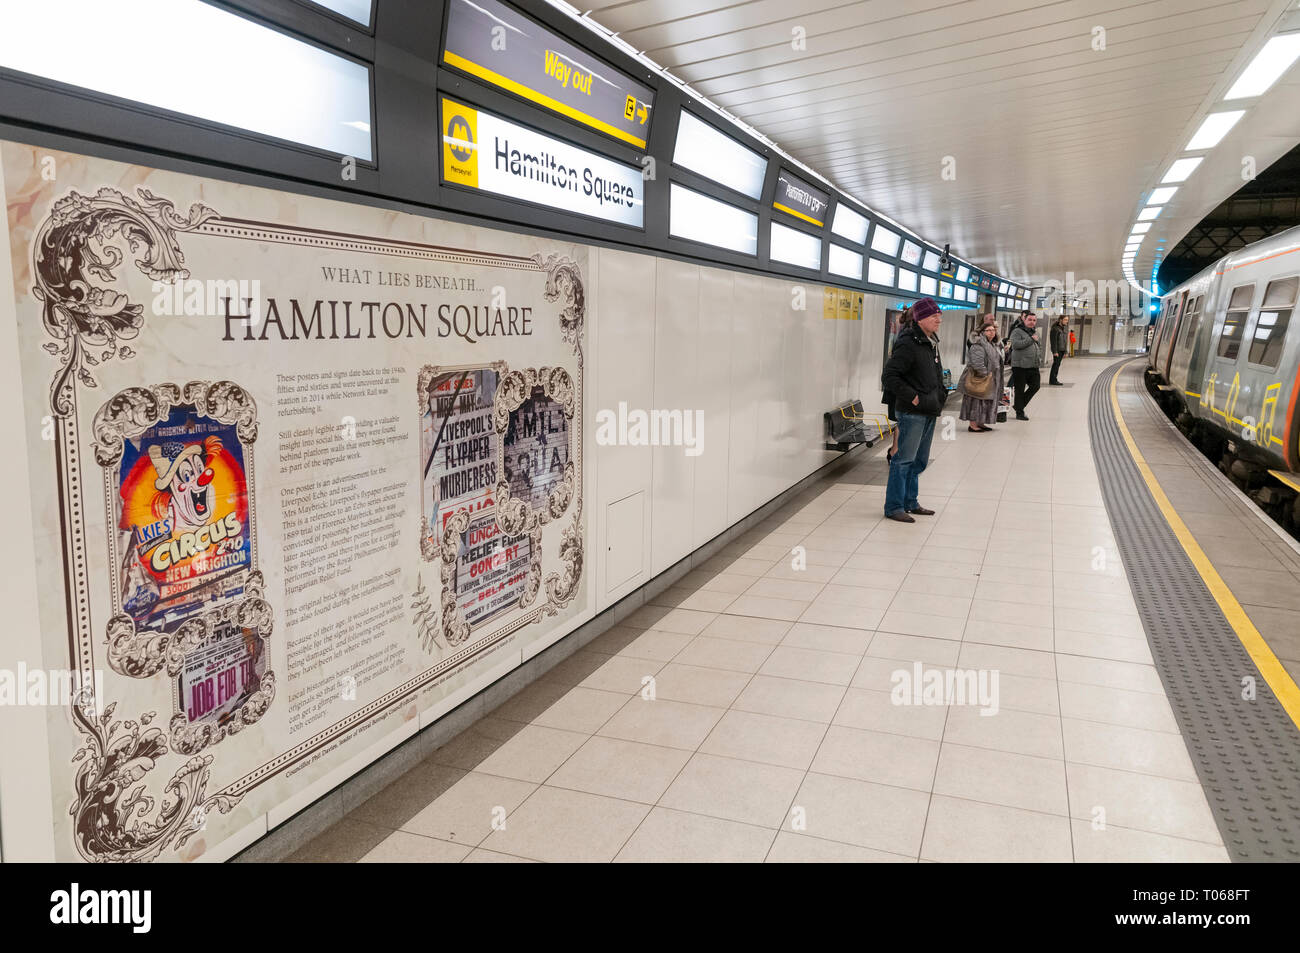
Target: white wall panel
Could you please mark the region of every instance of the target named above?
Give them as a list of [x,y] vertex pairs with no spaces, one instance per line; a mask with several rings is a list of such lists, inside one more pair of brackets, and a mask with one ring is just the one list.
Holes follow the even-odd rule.
[[763,311],[765,278],[737,272],[734,277],[732,356],[730,374],[731,429],[729,461],[728,520],[733,524],[759,505],[760,489],[758,483],[758,423],[762,390],[760,376],[761,335],[767,316]]
[[758,503],[763,503],[775,496],[788,481],[782,438],[787,403],[784,352],[789,325],[792,321],[792,299],[788,283],[777,279],[764,279],[763,323],[759,335],[759,395],[755,461],[759,495]]
[[[593,366],[596,413],[607,409],[617,414],[620,400],[630,408],[649,408],[653,399],[653,361],[655,337],[655,257],[603,249],[592,249],[595,314],[592,323],[594,359]],[[602,609],[650,579],[650,549],[652,452],[650,447],[602,446],[592,443],[596,461],[596,504],[590,517],[595,520],[597,608]],[[627,540],[610,541],[605,515],[609,505],[641,491],[643,504],[641,569],[616,586],[606,585],[606,558],[612,544],[629,545]],[[623,525],[637,525],[632,520]]]
[[[656,271],[654,374],[653,400],[647,409],[664,410],[691,409],[699,405],[697,370],[699,353],[700,266],[660,258]],[[696,458],[686,456],[683,446],[657,446],[652,448],[653,496],[651,507],[651,572],[658,573],[693,550],[694,476]]]
[[780,424],[776,436],[780,465],[773,470],[768,497],[774,496],[802,477],[800,457],[807,444],[801,437],[803,405],[802,392],[803,388],[805,339],[804,324],[808,314],[817,307],[817,286],[802,285],[807,289],[804,309],[798,311],[792,307],[794,282],[782,282],[778,280],[777,285],[783,288],[785,296],[782,315],[776,327],[780,329],[782,343],[775,376],[769,379],[774,383],[779,382]]
[[704,429],[702,451],[695,459],[693,547],[698,547],[730,525],[727,502],[731,421],[731,368],[733,337],[733,309],[735,273],[704,267],[700,272],[699,299],[699,328],[697,374],[697,408],[703,411]]
[[[600,248],[593,256],[593,339],[596,410],[625,410],[704,412],[703,453],[688,457],[683,446],[596,446],[596,551],[594,561],[601,609],[636,588],[839,454],[823,449],[823,414],[842,400],[861,399],[868,413],[884,416],[878,397],[886,298],[867,295],[861,322],[824,318],[822,287],[805,283],[805,309],[795,309],[791,290],[798,282],[707,267]],[[638,522],[631,510],[638,507],[644,518]]]
[[[810,308],[804,313],[802,325],[804,347],[800,394],[799,459],[798,478],[802,478],[836,456],[837,452],[824,450],[822,441],[814,439],[823,432],[824,422],[823,415],[835,402],[834,368],[837,325],[853,324],[858,322],[826,319],[820,310]],[[813,440],[807,439],[810,434],[814,436]]]

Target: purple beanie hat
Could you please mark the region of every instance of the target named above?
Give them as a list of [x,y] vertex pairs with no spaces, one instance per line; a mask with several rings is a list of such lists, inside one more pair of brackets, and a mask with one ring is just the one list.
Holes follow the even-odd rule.
[[938,304],[931,298],[927,297],[920,299],[913,304],[911,311],[911,316],[913,320],[918,321],[940,313],[941,310]]

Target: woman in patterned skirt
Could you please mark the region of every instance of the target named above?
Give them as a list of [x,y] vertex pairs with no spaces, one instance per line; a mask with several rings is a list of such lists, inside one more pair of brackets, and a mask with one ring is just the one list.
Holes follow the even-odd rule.
[[[977,434],[993,430],[992,424],[996,422],[997,403],[1003,390],[1003,366],[1000,352],[996,345],[997,327],[993,316],[987,316],[980,330],[970,341],[967,356],[967,364],[957,388],[962,397],[959,419],[968,421],[968,430]],[[972,375],[991,375],[992,380],[987,389],[975,387],[971,379]]]

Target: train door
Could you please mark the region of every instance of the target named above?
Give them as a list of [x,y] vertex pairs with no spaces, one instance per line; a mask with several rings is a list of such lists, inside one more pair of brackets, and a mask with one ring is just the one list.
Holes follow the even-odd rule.
[[1180,326],[1170,348],[1170,361],[1166,370],[1166,381],[1179,388],[1180,392],[1185,392],[1188,384],[1188,371],[1191,364],[1191,353],[1193,344],[1199,339],[1198,328],[1202,319],[1205,294],[1201,293],[1193,296],[1188,300]]
[[1224,429],[1236,434],[1235,424],[1239,422],[1235,417],[1240,390],[1239,362],[1242,356],[1242,343],[1255,291],[1255,282],[1232,288],[1227,305],[1224,322],[1209,366],[1210,374],[1206,382],[1203,399],[1211,416],[1219,418]]
[[1164,321],[1167,317],[1172,303],[1166,298],[1161,304],[1160,310],[1151,323],[1152,331],[1148,344],[1149,366],[1153,372],[1157,367],[1157,344]]
[[1152,366],[1158,373],[1162,373],[1166,363],[1165,358],[1171,329],[1177,321],[1179,310],[1179,301],[1175,299],[1169,299],[1156,331],[1156,342],[1153,349]]
[[1164,347],[1162,377],[1168,382],[1175,345],[1179,337],[1179,328],[1187,324],[1188,296],[1190,291],[1184,291],[1179,299],[1168,331],[1167,342]]
[[1282,388],[1294,384],[1294,376],[1282,373],[1283,351],[1286,345],[1288,328],[1300,290],[1300,276],[1271,279],[1265,283],[1262,301],[1254,320],[1243,336],[1242,350],[1246,352],[1246,367],[1242,372],[1239,400],[1242,419],[1253,416],[1255,420],[1243,419],[1243,435],[1267,451],[1286,456],[1291,449],[1284,441],[1288,432],[1288,411],[1291,401]]

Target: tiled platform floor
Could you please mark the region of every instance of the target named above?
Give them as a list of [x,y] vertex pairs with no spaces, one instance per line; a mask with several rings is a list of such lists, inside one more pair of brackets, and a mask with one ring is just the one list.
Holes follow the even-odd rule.
[[[936,443],[920,499],[939,513],[909,526],[882,520],[881,447],[850,474],[818,486],[531,686],[292,856],[295,861],[670,861],[1016,861],[1227,860],[1227,856],[1152,662],[1099,493],[1086,422],[1089,386],[1110,360],[1073,359],[1062,369],[1073,388],[1044,388],[1028,409],[1031,419],[976,436],[959,424]],[[892,677],[920,663],[926,670],[957,668],[997,675],[998,712],[983,716],[979,704],[893,704]],[[794,567],[793,547],[804,547],[806,568]]]

